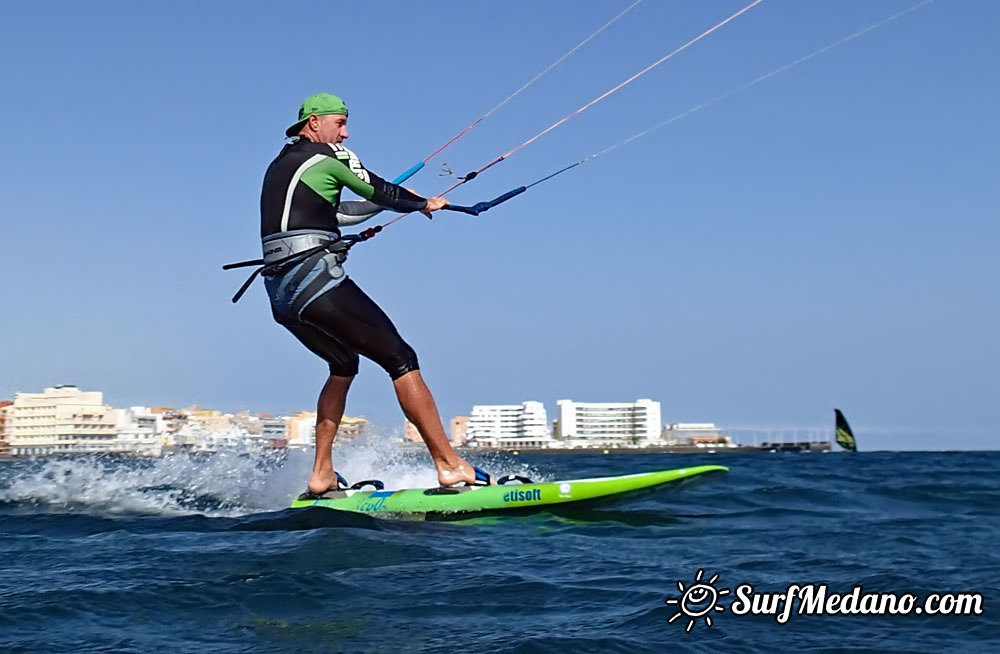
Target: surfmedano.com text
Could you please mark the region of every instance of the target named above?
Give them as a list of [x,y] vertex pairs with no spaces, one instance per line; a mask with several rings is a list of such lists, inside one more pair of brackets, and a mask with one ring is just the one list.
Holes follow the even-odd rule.
[[730,612],[737,615],[773,615],[778,624],[786,624],[793,613],[799,615],[981,615],[983,611],[983,597],[981,593],[930,593],[922,601],[913,593],[865,593],[860,585],[855,585],[849,593],[830,593],[827,584],[790,584],[785,591],[774,593],[756,593],[751,584],[741,584],[735,589],[733,602],[729,606]]

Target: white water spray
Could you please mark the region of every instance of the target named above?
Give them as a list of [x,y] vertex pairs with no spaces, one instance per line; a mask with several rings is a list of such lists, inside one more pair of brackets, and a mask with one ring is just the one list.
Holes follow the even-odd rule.
[[[179,453],[156,459],[134,460],[100,457],[86,457],[15,462],[0,468],[0,502],[40,512],[110,515],[204,515],[212,517],[232,517],[286,509],[294,496],[305,490],[312,464],[312,449],[286,452],[225,450],[207,455]],[[425,450],[405,448],[387,436],[373,434],[337,444],[334,450],[334,466],[352,483],[368,479],[381,479],[388,489],[437,487],[436,472]],[[541,479],[521,460],[513,467],[505,457],[492,457],[486,462],[477,457],[494,474],[513,472]]]

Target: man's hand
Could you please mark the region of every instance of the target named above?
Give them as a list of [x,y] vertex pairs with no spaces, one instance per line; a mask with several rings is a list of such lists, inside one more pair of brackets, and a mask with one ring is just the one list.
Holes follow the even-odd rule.
[[442,197],[432,197],[427,199],[427,204],[424,210],[420,211],[428,218],[432,218],[432,212],[436,211],[448,206],[449,202]]

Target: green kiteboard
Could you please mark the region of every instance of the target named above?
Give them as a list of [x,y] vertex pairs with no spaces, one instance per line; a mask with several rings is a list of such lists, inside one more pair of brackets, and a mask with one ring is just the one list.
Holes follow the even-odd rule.
[[318,498],[304,494],[292,501],[291,508],[320,507],[343,511],[381,515],[398,514],[455,514],[540,509],[550,506],[612,498],[647,490],[681,486],[729,472],[725,466],[707,465],[680,469],[617,476],[535,483],[524,483],[490,486],[464,486],[444,488],[366,491],[358,490],[329,491]]

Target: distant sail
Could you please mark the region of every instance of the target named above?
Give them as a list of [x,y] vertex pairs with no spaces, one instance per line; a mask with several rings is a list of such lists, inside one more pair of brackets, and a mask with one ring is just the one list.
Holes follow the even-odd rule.
[[857,451],[855,438],[845,417],[839,409],[835,409],[836,425],[836,440],[839,445],[846,450],[853,452]]

